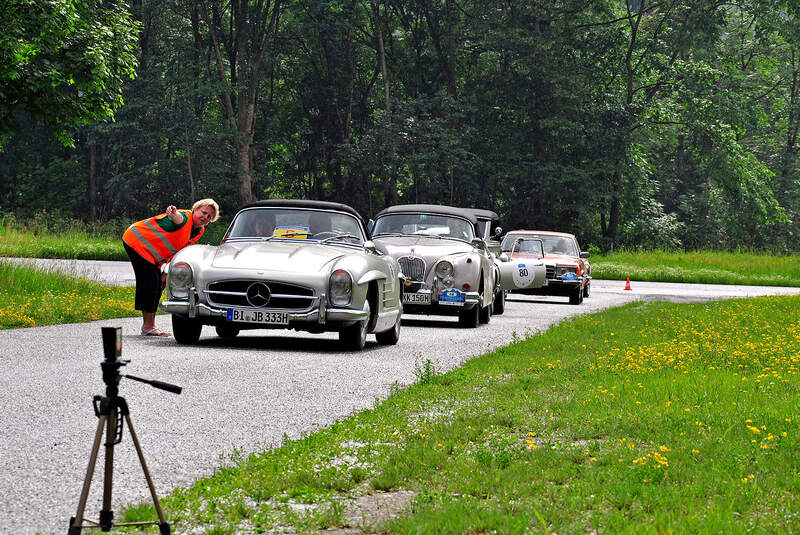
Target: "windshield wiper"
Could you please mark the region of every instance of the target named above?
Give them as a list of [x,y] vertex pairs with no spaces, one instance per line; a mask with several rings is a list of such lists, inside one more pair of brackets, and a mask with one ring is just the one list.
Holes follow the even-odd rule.
[[382,233],[373,234],[372,238],[376,237],[383,236],[404,236],[409,235],[399,232],[380,232]]
[[361,241],[358,237],[348,233],[339,234],[323,239],[318,243],[326,243],[330,241],[346,239],[352,239],[357,241]]
[[311,233],[307,231],[301,231],[299,232],[287,233],[279,235],[280,236],[273,236],[271,237],[284,238],[293,238],[299,236],[309,236]]

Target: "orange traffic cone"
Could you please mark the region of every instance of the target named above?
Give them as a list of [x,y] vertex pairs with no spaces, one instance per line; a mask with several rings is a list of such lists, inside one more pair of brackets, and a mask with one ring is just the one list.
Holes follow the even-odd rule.
[[630,278],[626,278],[626,285],[624,289],[625,290],[632,290],[631,286],[630,285]]

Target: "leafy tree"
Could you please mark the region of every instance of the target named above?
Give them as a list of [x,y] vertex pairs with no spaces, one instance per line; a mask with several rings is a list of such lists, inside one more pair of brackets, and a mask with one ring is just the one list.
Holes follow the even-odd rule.
[[0,145],[19,125],[16,112],[23,111],[37,119],[42,119],[49,125],[57,139],[65,145],[73,145],[71,133],[77,125],[112,117],[115,110],[122,105],[122,88],[125,81],[133,77],[135,65],[136,26],[122,3],[98,1],[46,0],[6,0],[0,7]]

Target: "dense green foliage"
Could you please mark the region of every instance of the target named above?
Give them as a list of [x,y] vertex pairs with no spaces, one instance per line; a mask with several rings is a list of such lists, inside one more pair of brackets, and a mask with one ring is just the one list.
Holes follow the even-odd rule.
[[348,202],[366,216],[397,202],[432,202],[496,209],[505,227],[550,228],[576,232],[583,243],[602,247],[720,248],[753,247],[792,252],[799,229],[798,158],[800,116],[800,8],[797,0],[722,2],[703,0],[557,0],[550,2],[466,0],[376,0],[168,1],[134,0],[129,10],[140,25],[137,78],[124,84],[124,104],[113,123],[99,122],[80,130],[74,150],[55,144],[26,116],[0,156],[0,210],[26,214],[45,208],[88,219],[147,217],[170,203],[186,205],[193,199],[213,195],[228,214],[252,198],[295,196]]
[[125,4],[118,2],[59,0],[6,0],[0,4],[0,150],[5,137],[18,128],[16,113],[26,113],[44,121],[63,144],[72,145],[72,130],[81,124],[111,117],[115,109],[122,105],[122,84],[134,74],[137,24],[132,20]]

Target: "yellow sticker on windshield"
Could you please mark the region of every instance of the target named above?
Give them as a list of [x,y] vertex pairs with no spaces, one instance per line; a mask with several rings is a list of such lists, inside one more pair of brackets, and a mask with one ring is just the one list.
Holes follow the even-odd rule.
[[278,227],[273,231],[273,236],[277,237],[288,238],[301,239],[305,239],[309,236],[310,232],[308,227]]

